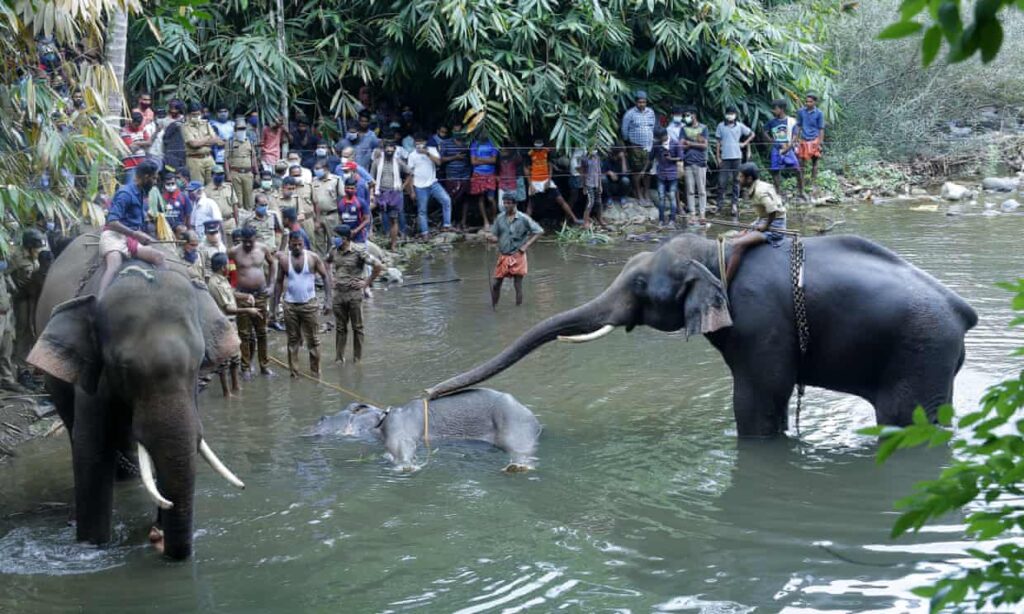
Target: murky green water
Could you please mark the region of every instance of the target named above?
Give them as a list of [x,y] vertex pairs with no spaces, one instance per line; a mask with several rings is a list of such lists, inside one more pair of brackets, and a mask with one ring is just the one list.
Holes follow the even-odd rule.
[[[392,473],[375,445],[342,441],[311,441],[298,436],[321,415],[337,410],[349,400],[337,392],[286,378],[250,383],[242,400],[228,403],[207,392],[201,400],[207,437],[249,488],[235,492],[204,466],[198,480],[195,558],[183,564],[167,563],[142,544],[152,508],[138,484],[119,485],[115,505],[118,541],[103,551],[74,544],[64,507],[39,510],[41,504],[71,499],[69,448],[63,439],[32,443],[0,473],[0,611],[152,611],[496,612],[537,611],[909,611],[924,607],[908,590],[949,567],[965,547],[956,521],[895,543],[888,540],[892,501],[946,462],[945,451],[905,453],[881,468],[873,464],[873,442],[854,433],[874,420],[866,402],[815,389],[808,395],[798,440],[739,443],[734,435],[727,367],[706,341],[640,329],[579,347],[549,345],[489,384],[512,393],[535,411],[544,425],[538,471],[525,476],[502,475],[503,453],[486,447],[448,444],[434,451],[424,469],[413,476]],[[495,254],[480,247],[465,247],[422,263],[422,279],[463,278],[463,282],[381,290],[366,309],[369,355],[362,367],[328,368],[325,377],[386,403],[404,402],[424,387],[487,357],[542,317],[587,300],[617,274],[620,261],[646,245],[624,244],[608,248],[570,248],[541,244],[532,254],[525,307],[490,310],[485,282]],[[1024,273],[1024,216],[943,216],[893,204],[847,210],[844,231],[860,233],[893,248],[964,295],[981,314],[981,323],[968,337],[968,361],[957,382],[956,403],[964,409],[975,405],[985,387],[1019,367],[1007,355],[1024,337],[1006,330],[1010,315],[1005,294],[992,283]],[[274,352],[281,357],[283,334],[273,333]]]

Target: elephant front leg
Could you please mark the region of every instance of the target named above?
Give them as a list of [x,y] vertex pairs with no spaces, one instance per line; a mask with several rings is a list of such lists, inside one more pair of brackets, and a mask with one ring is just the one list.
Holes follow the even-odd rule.
[[788,425],[788,406],[794,383],[788,380],[782,382],[763,377],[738,374],[734,372],[733,407],[738,436],[754,438],[771,438],[784,434]]
[[110,541],[113,503],[113,486],[115,474],[117,448],[108,407],[101,397],[88,395],[78,388],[75,398],[75,415],[72,452],[75,493],[76,534],[78,540],[100,545]]

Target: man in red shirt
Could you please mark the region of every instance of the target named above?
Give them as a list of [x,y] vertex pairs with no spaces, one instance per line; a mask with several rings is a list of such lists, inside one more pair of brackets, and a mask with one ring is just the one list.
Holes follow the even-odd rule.
[[273,170],[274,165],[281,159],[281,150],[282,144],[289,142],[289,135],[283,124],[283,118],[279,115],[272,125],[265,126],[261,134],[260,147],[260,160],[264,168],[268,170]]

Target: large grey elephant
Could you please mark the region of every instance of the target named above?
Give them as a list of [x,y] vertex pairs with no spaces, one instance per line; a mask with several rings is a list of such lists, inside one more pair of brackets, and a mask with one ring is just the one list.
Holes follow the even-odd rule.
[[197,403],[198,373],[204,359],[215,365],[236,352],[240,341],[229,321],[223,316],[204,285],[190,280],[182,265],[170,261],[166,269],[155,270],[137,261],[129,261],[99,299],[94,296],[103,266],[94,235],[83,235],[70,244],[54,263],[42,289],[37,310],[37,330],[42,331],[27,360],[47,374],[47,388],[70,435],[75,487],[75,511],[78,539],[100,545],[110,540],[114,478],[121,452],[137,452],[139,469],[146,489],[158,506],[162,538],[152,537],[167,556],[178,560],[189,556],[192,549],[193,497],[197,455],[202,455],[222,475],[237,486],[243,485],[218,459],[203,439]]
[[805,355],[800,355],[796,325],[789,240],[778,248],[766,244],[749,249],[727,292],[722,283],[717,242],[694,235],[680,235],[654,251],[634,255],[606,291],[582,306],[553,316],[532,327],[492,359],[427,390],[431,399],[478,383],[506,369],[544,343],[557,339],[588,342],[623,326],[628,331],[641,324],[664,331],[685,330],[688,335],[703,333],[724,358],[733,375],[733,410],[740,437],[768,437],[782,434],[787,427],[789,400],[797,383],[859,395],[874,405],[878,424],[901,425],[910,424],[914,408],[921,403],[933,419],[937,407],[951,400],[954,377],[964,362],[964,335],[978,320],[975,312],[964,300],[928,274],[877,244],[854,235],[803,239],[805,262],[802,274],[810,341]]

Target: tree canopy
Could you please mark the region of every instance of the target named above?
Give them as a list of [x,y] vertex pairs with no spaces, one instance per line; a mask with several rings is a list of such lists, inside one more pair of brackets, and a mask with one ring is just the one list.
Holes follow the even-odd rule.
[[799,98],[810,89],[828,100],[833,88],[831,62],[815,42],[813,29],[794,23],[778,23],[757,0],[592,0],[585,2],[559,2],[555,0],[350,0],[341,4],[319,0],[285,4],[286,54],[278,52],[274,0],[230,0],[220,3],[158,9],[149,19],[136,19],[131,32],[131,86],[236,107],[256,106],[266,115],[277,115],[284,92],[301,108],[330,117],[352,112],[358,87],[370,83],[381,92],[399,95],[420,112],[487,110],[487,127],[498,140],[540,131],[562,148],[584,144],[609,145],[614,140],[619,117],[635,89],[645,89],[655,107],[664,112],[674,103],[691,104],[716,117],[726,105],[736,105],[752,122],[767,116],[773,97]]

